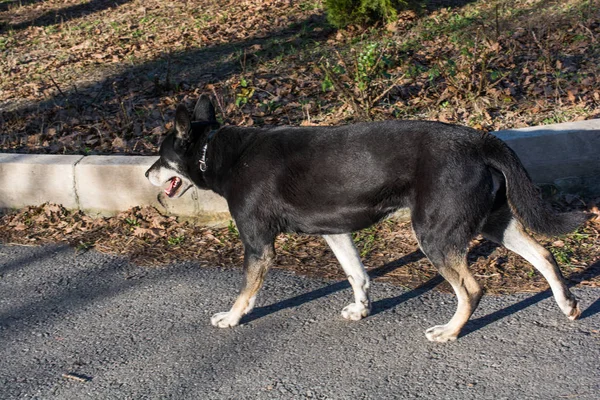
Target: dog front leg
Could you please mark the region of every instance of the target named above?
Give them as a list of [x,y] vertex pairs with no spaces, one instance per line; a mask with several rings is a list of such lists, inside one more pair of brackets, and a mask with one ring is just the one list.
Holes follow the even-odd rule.
[[244,266],[245,274],[241,292],[230,311],[214,314],[211,318],[212,325],[222,328],[232,327],[238,325],[242,316],[248,313],[253,309],[256,295],[263,283],[266,274],[274,259],[274,251],[272,243],[271,245],[262,247],[257,251],[247,245],[245,249]]
[[342,315],[345,319],[356,320],[362,319],[370,314],[370,302],[368,292],[370,284],[368,276],[360,258],[360,256],[353,242],[351,234],[339,234],[335,235],[322,235],[336,256],[348,278],[354,292],[355,302],[345,307],[342,311]]

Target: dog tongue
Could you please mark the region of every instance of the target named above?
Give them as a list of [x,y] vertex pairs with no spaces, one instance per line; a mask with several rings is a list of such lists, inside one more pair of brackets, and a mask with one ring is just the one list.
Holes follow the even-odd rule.
[[165,191],[165,192],[169,197],[172,193],[172,192],[178,181],[178,179],[176,178],[172,178],[170,181],[170,185]]

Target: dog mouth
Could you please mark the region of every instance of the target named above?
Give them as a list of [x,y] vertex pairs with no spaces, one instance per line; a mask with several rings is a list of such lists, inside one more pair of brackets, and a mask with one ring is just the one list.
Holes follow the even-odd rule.
[[180,178],[176,177],[172,177],[168,182],[169,182],[169,186],[164,191],[167,196],[171,198],[175,196],[181,187],[182,185],[182,181]]

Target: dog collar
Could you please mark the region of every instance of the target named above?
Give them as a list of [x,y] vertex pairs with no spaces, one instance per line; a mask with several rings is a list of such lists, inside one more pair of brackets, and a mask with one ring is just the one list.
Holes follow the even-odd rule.
[[199,169],[203,172],[207,171],[206,156],[208,145],[208,141],[213,137],[216,132],[217,131],[210,131],[208,135],[207,140],[202,150],[202,156],[199,161]]
[[206,153],[208,145],[209,144],[205,144],[203,148],[203,153],[201,158],[199,161],[199,167],[202,172],[205,172],[207,168],[206,161]]

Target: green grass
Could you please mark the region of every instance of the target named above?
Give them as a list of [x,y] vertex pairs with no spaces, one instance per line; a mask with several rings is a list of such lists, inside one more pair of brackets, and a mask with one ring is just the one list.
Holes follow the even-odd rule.
[[236,238],[239,238],[239,232],[233,220],[230,220],[228,226],[227,225],[228,232],[230,235]]
[[78,251],[86,251],[94,247],[94,243],[93,242],[89,242],[81,241],[77,244],[76,249]]
[[185,236],[184,235],[180,235],[178,236],[174,236],[170,237],[167,239],[167,243],[172,246],[174,246],[182,244],[185,240]]
[[320,9],[322,4],[318,1],[314,0],[307,0],[302,2],[301,2],[299,6],[302,11],[307,11]]
[[557,262],[561,265],[566,266],[570,266],[570,259],[573,254],[573,252],[570,248],[566,247],[551,247],[550,250]]
[[360,256],[363,257],[367,256],[373,249],[376,243],[377,239],[376,232],[377,234],[377,229],[376,225],[358,232],[353,233],[353,240],[360,250]]
[[138,222],[137,219],[133,218],[125,218],[125,222],[130,226],[133,228],[134,227],[140,226],[139,220]]

